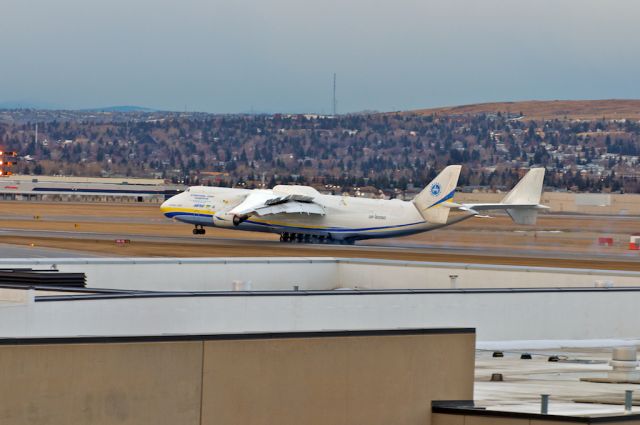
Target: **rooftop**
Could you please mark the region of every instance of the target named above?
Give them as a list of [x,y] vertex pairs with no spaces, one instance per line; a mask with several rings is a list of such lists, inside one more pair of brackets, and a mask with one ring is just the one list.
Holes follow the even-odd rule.
[[[549,414],[556,415],[584,416],[624,414],[624,402],[625,390],[633,390],[634,413],[640,413],[640,385],[585,382],[581,378],[605,377],[611,369],[608,363],[611,358],[612,348],[586,348],[574,349],[560,348],[562,349],[503,351],[504,357],[493,357],[493,351],[478,350],[476,354],[475,387],[474,391],[475,405],[489,410],[528,413],[540,413],[541,394],[550,394]],[[502,373],[504,381],[493,383],[490,379],[493,373]],[[532,355],[530,360],[520,359],[521,353],[528,353]],[[557,356],[560,361],[552,362],[548,360],[550,356]]]

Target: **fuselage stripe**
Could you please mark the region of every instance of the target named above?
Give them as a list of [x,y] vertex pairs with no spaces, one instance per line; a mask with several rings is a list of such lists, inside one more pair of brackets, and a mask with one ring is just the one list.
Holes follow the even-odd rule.
[[214,214],[195,213],[191,212],[175,211],[169,211],[164,213],[165,217],[172,218],[180,216],[184,216],[207,217],[212,218]]
[[429,207],[427,208],[431,208],[444,202],[454,197],[455,189],[454,189],[447,195],[441,199],[437,201]]

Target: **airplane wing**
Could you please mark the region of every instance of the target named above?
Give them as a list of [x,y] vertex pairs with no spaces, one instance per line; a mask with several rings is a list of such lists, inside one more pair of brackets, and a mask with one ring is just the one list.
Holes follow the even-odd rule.
[[293,214],[310,214],[325,215],[325,210],[321,205],[314,202],[312,196],[300,194],[276,194],[271,191],[257,191],[252,193],[241,203],[228,212],[236,216],[246,216],[257,215],[262,216],[282,213]]

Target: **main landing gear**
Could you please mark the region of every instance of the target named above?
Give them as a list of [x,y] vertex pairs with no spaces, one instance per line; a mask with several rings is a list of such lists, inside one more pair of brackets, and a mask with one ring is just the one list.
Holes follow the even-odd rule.
[[194,235],[204,235],[206,232],[203,226],[201,225],[196,225],[192,232],[193,232]]
[[340,240],[336,240],[329,236],[311,235],[308,234],[292,233],[285,232],[280,235],[280,242],[287,243],[300,243],[323,244],[329,244],[352,245],[356,242],[352,239]]

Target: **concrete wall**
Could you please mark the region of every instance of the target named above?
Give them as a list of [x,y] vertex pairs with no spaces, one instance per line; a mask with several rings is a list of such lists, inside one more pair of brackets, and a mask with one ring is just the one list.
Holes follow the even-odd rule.
[[152,424],[166,424],[197,425],[199,421],[202,343],[194,342],[174,342],[170,343],[22,345],[10,345],[0,346],[0,364],[3,368],[0,383],[0,423],[8,425],[81,424],[118,424],[129,425]]
[[235,424],[326,425],[378,424],[415,425],[430,424],[432,400],[443,398],[471,398],[473,390],[474,333],[415,333],[411,334],[292,337],[244,338],[184,341],[71,343],[1,345],[0,350],[3,378],[0,382],[0,423],[8,425],[44,424],[219,425]]
[[442,396],[464,394],[472,398],[474,358],[474,336],[433,335],[404,337],[391,336],[370,338],[335,338],[257,341],[218,341],[205,343],[203,424],[249,424],[260,425],[341,424],[345,425],[360,424],[409,424],[424,425],[430,422],[430,401]]
[[68,259],[10,259],[0,260],[0,267],[28,267],[36,269],[49,269],[54,267],[63,272],[81,272],[87,274],[87,287],[113,289],[169,291],[230,291],[234,289],[234,281],[246,282],[252,290],[292,289],[295,284],[301,289],[335,289],[338,266],[335,259],[323,257],[313,258],[264,258],[168,258],[134,258],[124,259],[112,258]]
[[590,292],[574,291],[523,291],[482,292],[456,291],[421,293],[369,293],[340,291],[327,295],[312,295],[307,293],[271,295],[194,296],[54,301],[40,301],[0,308],[0,336],[5,337],[89,335],[146,335],[210,333],[281,332],[296,330],[310,331],[344,329],[389,329],[423,327],[475,327],[480,341],[640,339],[640,315],[636,314],[640,301],[640,291],[594,290]]
[[374,289],[421,288],[452,288],[450,275],[457,275],[456,288],[522,288],[545,287],[592,287],[606,284],[614,286],[640,286],[640,273],[606,270],[597,270],[491,265],[460,263],[444,263],[377,260],[339,259],[338,278],[337,287]]
[[0,259],[0,267],[25,267],[49,269],[54,266],[63,272],[84,272],[87,276],[87,286],[97,288],[170,291],[228,291],[233,289],[233,281],[251,282],[251,290],[291,290],[295,284],[301,289],[318,290],[341,288],[380,289],[421,288],[451,288],[450,275],[458,275],[457,288],[591,287],[606,283],[615,286],[635,286],[640,284],[640,272],[634,272],[489,265],[458,263],[444,263],[357,259],[339,259],[322,257],[306,258],[283,258],[212,258],[198,259],[146,258],[46,259]]

